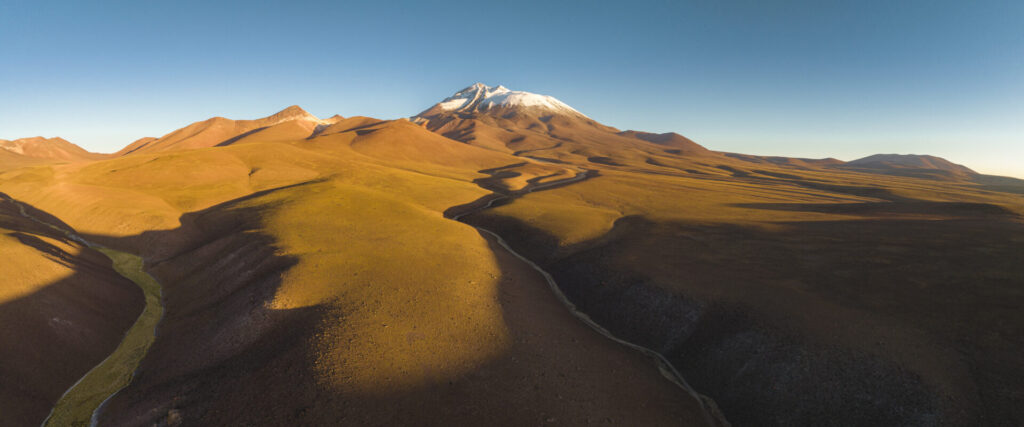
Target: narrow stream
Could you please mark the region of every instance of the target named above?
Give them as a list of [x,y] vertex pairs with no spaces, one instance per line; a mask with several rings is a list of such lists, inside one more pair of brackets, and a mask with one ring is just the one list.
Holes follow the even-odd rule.
[[[106,402],[129,384],[137,367],[155,339],[156,328],[163,315],[162,295],[159,283],[145,271],[142,258],[136,255],[111,249],[89,242],[73,232],[48,223],[30,215],[19,201],[8,199],[18,206],[23,216],[36,222],[59,231],[74,240],[102,253],[112,260],[116,271],[139,286],[145,295],[145,308],[115,351],[68,389],[59,400],[43,424],[44,427],[88,425],[96,426],[98,417]],[[712,415],[703,397],[690,386],[675,367],[662,355],[656,351],[619,338],[592,320],[588,315],[577,310],[576,306],[565,296],[551,275],[536,264],[514,250],[495,232],[479,227],[474,228],[491,236],[507,251],[537,271],[544,277],[553,293],[572,314],[602,336],[641,353],[653,359],[664,376],[685,391],[701,405],[709,425],[719,425]],[[571,178],[539,184],[507,196],[495,197],[483,206],[456,215],[450,218],[456,221],[467,215],[491,208],[495,202],[514,198],[535,191],[585,180],[589,177],[589,172],[582,172]]]
[[86,240],[72,231],[46,222],[31,215],[21,202],[7,198],[17,206],[22,216],[59,232],[71,239],[103,254],[112,260],[115,271],[139,286],[144,295],[145,307],[133,325],[127,331],[119,346],[105,359],[89,371],[62,395],[42,425],[54,427],[96,425],[99,413],[106,401],[129,384],[138,365],[155,339],[156,327],[163,315],[162,294],[160,284],[144,270],[144,260],[136,255],[107,248]]
[[[659,352],[619,338],[591,319],[589,315],[578,310],[575,304],[568,299],[557,284],[552,275],[533,262],[511,248],[503,238],[493,231],[480,227],[473,226],[478,230],[493,237],[500,246],[541,274],[557,298],[573,315],[602,336],[654,359],[662,375],[688,393],[704,410],[705,419],[709,426],[720,426],[724,420],[717,419],[712,413],[717,411],[708,407],[704,397],[689,385],[678,370]],[[540,184],[508,196],[495,197],[486,204],[477,208],[455,215],[450,219],[458,221],[465,216],[491,208],[498,201],[512,199],[519,196],[543,189],[581,181],[589,178],[589,171],[578,174],[571,178]]]

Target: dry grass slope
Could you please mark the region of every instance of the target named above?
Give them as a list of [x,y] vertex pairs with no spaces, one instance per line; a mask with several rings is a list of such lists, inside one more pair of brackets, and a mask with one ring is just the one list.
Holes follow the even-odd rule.
[[[167,313],[159,335],[131,386],[112,400],[101,421],[113,425],[161,422],[258,423],[421,423],[429,416],[438,424],[494,422],[496,416],[510,424],[537,424],[551,419],[573,423],[611,419],[657,425],[702,424],[705,417],[691,399],[659,374],[649,360],[594,334],[558,305],[542,278],[469,227],[444,218],[443,211],[490,194],[473,181],[483,179],[506,192],[534,182],[574,173],[578,168],[532,161],[446,139],[407,121],[363,120],[346,129],[328,128],[312,138],[255,140],[276,125],[220,147],[152,153],[140,152],[91,164],[51,165],[0,174],[0,189],[48,210],[99,243],[144,256],[151,271],[166,286]],[[485,172],[496,168],[507,172],[499,178]]]
[[[1024,186],[1017,180],[915,171],[853,170],[832,159],[795,159],[712,152],[679,135],[619,131],[580,116],[540,115],[536,110],[438,113],[411,121],[335,117],[323,122],[292,106],[274,116],[249,122],[214,118],[129,147],[118,158],[86,163],[32,165],[0,172],[0,190],[48,211],[99,243],[145,257],[148,270],[166,284],[166,316],[158,337],[128,390],[114,398],[100,421],[113,425],[203,423],[214,424],[578,424],[613,421],[644,425],[705,423],[705,414],[686,393],[661,377],[645,358],[594,334],[561,307],[540,275],[471,227],[444,218],[453,208],[588,171],[589,180],[526,195],[468,218],[501,233],[512,245],[550,270],[573,301],[609,330],[667,355],[698,390],[716,399],[729,419],[742,424],[834,424],[839,420],[865,424],[1021,424],[1024,416],[1014,403],[1024,379],[1016,350],[1024,346],[1020,267],[1013,261],[1024,238]],[[55,279],[26,277],[14,292],[31,293],[35,286]]]
[[794,165],[682,156],[640,166],[631,160],[637,153],[609,157],[617,166],[594,166],[601,176],[571,186],[527,196],[474,217],[470,221],[496,228],[535,259],[544,259],[578,304],[615,331],[669,352],[697,389],[714,397],[730,420],[739,423],[833,423],[836,417],[868,423],[965,423],[1014,424],[1024,417],[1010,402],[1024,380],[1024,371],[1013,366],[1011,349],[1024,345],[1019,331],[1024,319],[1014,308],[1024,303],[1019,290],[1024,273],[1013,262],[1013,247],[1024,240],[1024,200],[1015,191],[995,191],[972,180],[943,181]]
[[0,198],[0,267],[5,277],[0,283],[0,362],[0,409],[5,425],[40,425],[62,393],[115,348],[142,308],[142,295],[133,284],[114,272],[108,258],[67,238],[62,234],[23,217],[17,206],[4,198]]

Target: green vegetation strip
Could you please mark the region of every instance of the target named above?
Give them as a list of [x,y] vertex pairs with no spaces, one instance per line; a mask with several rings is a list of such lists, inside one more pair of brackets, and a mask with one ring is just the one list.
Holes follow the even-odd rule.
[[127,332],[122,342],[110,356],[90,371],[62,396],[45,422],[43,426],[88,426],[92,421],[93,413],[110,397],[125,387],[131,382],[134,372],[155,339],[155,328],[162,316],[161,291],[159,283],[143,270],[143,259],[138,256],[105,248],[95,248],[111,259],[117,272],[135,283],[143,290],[145,297],[145,308],[134,324]]

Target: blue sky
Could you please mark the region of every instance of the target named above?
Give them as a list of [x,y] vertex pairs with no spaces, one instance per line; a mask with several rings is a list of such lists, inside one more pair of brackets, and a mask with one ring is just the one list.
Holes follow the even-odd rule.
[[713,149],[755,154],[852,159],[879,152],[936,154],[984,172],[1024,177],[1024,1],[667,1],[413,2],[379,1],[364,5],[325,1],[201,2],[3,0],[0,9],[0,137],[61,136],[95,151],[113,151],[142,136],[157,136],[207,117],[257,118],[297,103],[320,117],[337,114],[394,118],[412,115],[475,81],[555,96],[601,122],[624,129],[679,132]]

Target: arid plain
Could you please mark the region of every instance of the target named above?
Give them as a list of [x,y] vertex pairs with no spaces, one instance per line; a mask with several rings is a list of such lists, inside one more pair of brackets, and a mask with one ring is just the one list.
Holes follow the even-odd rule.
[[[98,407],[77,408],[79,423],[107,425],[588,425],[1019,425],[1024,423],[1024,311],[1024,180],[983,175],[935,156],[881,155],[853,161],[758,156],[714,151],[680,135],[623,131],[600,124],[552,97],[475,84],[409,119],[317,118],[295,106],[256,121],[210,118],[156,138],[142,138],[115,154],[93,154],[59,138],[0,141],[0,271],[0,415],[13,426],[42,424],[63,394],[112,352],[146,306],[143,293],[97,250],[107,248],[142,257],[148,273],[161,285],[163,314],[127,385]],[[669,366],[634,346],[656,351]]]

